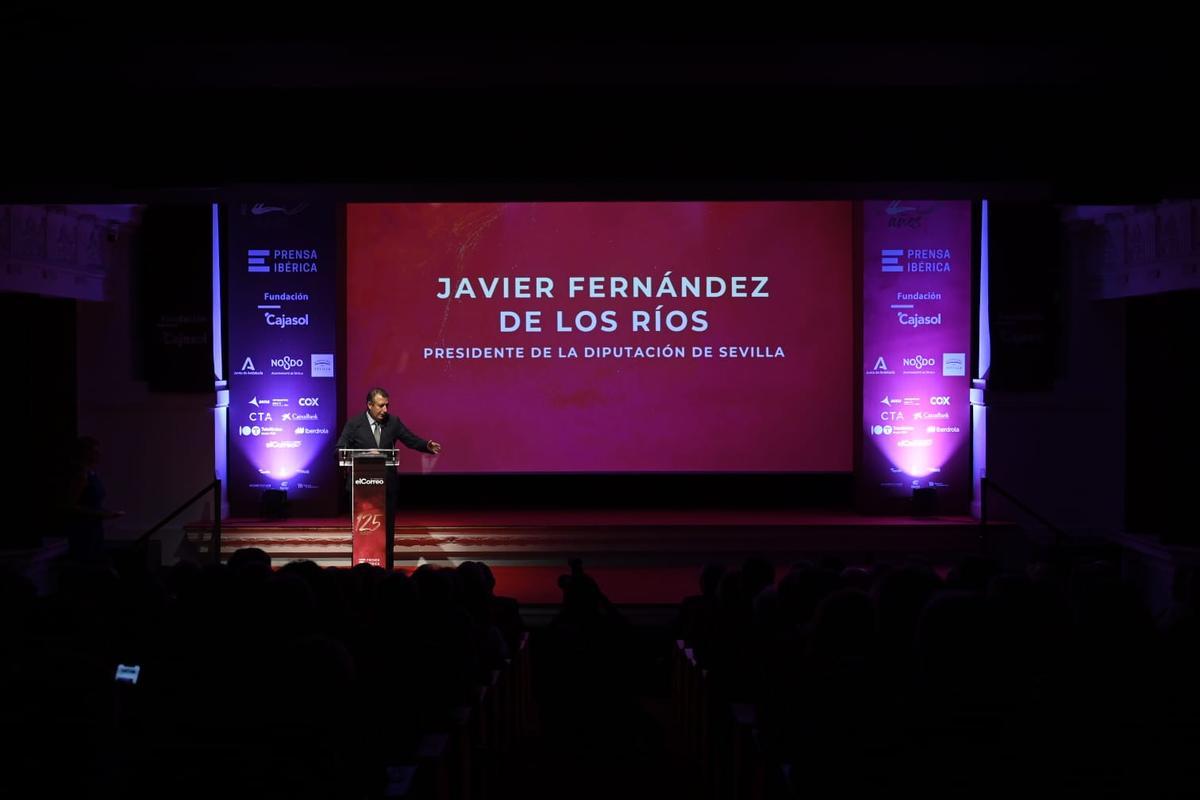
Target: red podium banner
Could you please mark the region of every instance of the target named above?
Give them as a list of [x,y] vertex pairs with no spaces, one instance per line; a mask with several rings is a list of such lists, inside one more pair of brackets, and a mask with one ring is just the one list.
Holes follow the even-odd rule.
[[387,568],[389,562],[387,549],[389,545],[387,533],[387,472],[394,469],[394,451],[357,451],[349,460],[351,471],[352,545],[352,565],[364,563]]

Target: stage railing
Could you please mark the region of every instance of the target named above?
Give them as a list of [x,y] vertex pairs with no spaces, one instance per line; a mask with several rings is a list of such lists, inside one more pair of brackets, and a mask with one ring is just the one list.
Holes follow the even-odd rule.
[[131,551],[145,546],[149,539],[191,506],[211,492],[213,503],[213,519],[210,542],[210,553],[212,557],[213,563],[220,563],[221,517],[221,479],[216,479],[211,483],[207,485],[127,546],[127,550]]

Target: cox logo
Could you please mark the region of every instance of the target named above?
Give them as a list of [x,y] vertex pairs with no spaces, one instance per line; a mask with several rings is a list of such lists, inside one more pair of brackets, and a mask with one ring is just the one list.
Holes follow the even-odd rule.
[[935,396],[930,398],[930,404],[934,406],[950,406],[950,396]]
[[290,370],[296,368],[303,367],[305,363],[303,359],[294,358],[290,356],[276,359],[271,359],[271,368],[281,368]]
[[298,399],[298,405],[304,407],[315,407],[319,406],[319,398],[315,397],[302,397]]

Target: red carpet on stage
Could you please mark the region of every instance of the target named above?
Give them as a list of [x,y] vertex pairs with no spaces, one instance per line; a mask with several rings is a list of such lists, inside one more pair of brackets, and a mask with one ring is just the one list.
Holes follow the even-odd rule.
[[[497,580],[497,593],[518,598],[522,603],[553,604],[562,601],[556,579],[569,571],[567,559],[578,557],[612,602],[626,604],[674,603],[697,592],[700,571],[707,562],[736,566],[749,555],[765,556],[782,572],[798,560],[833,556],[851,565],[918,557],[933,565],[953,563],[966,554],[979,552],[985,538],[1005,526],[990,524],[985,532],[971,517],[876,517],[835,510],[500,510],[405,510],[397,519],[393,552],[395,567],[411,571],[423,564],[453,567],[466,560],[487,562]],[[303,558],[325,566],[350,567],[351,541],[348,520],[337,518],[277,520],[231,519],[222,521],[220,552],[223,561],[239,548],[256,547],[268,552],[276,566]],[[207,558],[212,523],[185,525],[186,536],[201,559]]]

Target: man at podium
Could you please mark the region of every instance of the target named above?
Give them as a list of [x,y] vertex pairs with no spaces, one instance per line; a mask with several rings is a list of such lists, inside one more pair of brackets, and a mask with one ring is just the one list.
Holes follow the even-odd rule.
[[[394,449],[398,441],[406,447],[417,451],[438,454],[442,449],[439,443],[419,437],[411,431],[397,418],[389,414],[390,396],[384,388],[376,387],[369,390],[365,414],[355,416],[347,422],[336,445],[337,449]],[[389,565],[394,533],[394,522],[398,491],[398,477],[395,469],[389,468],[386,472],[386,522],[387,540],[386,549]]]

